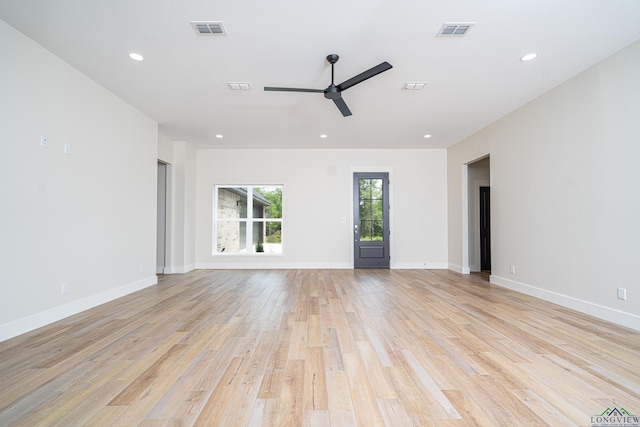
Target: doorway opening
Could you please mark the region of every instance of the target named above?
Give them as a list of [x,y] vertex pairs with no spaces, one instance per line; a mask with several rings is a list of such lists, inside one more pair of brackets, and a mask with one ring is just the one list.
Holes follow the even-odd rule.
[[486,271],[490,273],[491,269],[491,245],[490,222],[490,187],[486,186],[481,186],[479,189],[479,208],[480,212],[479,225],[480,249],[480,267],[481,271]]
[[463,166],[463,273],[477,275],[488,281],[491,273],[491,231],[490,164],[490,157],[486,156]]

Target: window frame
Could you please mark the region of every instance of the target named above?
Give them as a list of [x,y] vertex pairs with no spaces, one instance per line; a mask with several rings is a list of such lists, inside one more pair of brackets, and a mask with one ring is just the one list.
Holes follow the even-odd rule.
[[[252,184],[226,185],[215,184],[213,194],[212,233],[212,256],[284,256],[284,232],[283,228],[284,218],[284,208],[279,218],[259,217],[254,218],[254,192],[256,188],[279,188],[281,191],[281,204],[284,205],[284,185],[280,184]],[[236,222],[245,224],[244,241],[244,248],[237,252],[220,252],[218,245],[218,226],[220,222]],[[219,217],[219,190],[230,190],[232,189],[239,189],[246,190],[246,217],[231,217],[227,218],[223,217]],[[253,241],[253,233],[255,224],[264,224],[265,229],[268,222],[276,222],[281,224],[280,229],[280,252],[255,252],[256,245]]]

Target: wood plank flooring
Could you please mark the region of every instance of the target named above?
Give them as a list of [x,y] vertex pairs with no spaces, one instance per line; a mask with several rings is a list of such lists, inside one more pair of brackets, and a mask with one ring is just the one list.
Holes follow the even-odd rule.
[[443,270],[202,270],[183,275],[163,276],[155,286],[0,344],[0,426],[313,426],[588,426],[607,409],[623,408],[632,415],[640,415],[640,333],[521,294],[490,285],[477,276],[465,276]]

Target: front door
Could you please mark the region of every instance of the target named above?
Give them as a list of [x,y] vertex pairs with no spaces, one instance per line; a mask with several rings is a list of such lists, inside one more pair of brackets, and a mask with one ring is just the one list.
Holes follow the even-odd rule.
[[390,268],[389,242],[389,208],[388,173],[354,173],[353,183],[354,203],[354,268]]

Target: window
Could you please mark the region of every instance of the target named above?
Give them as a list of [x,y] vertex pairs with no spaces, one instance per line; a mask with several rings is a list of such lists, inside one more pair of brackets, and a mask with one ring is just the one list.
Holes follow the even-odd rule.
[[282,254],[282,186],[216,186],[214,194],[214,254],[246,254],[261,253]]

